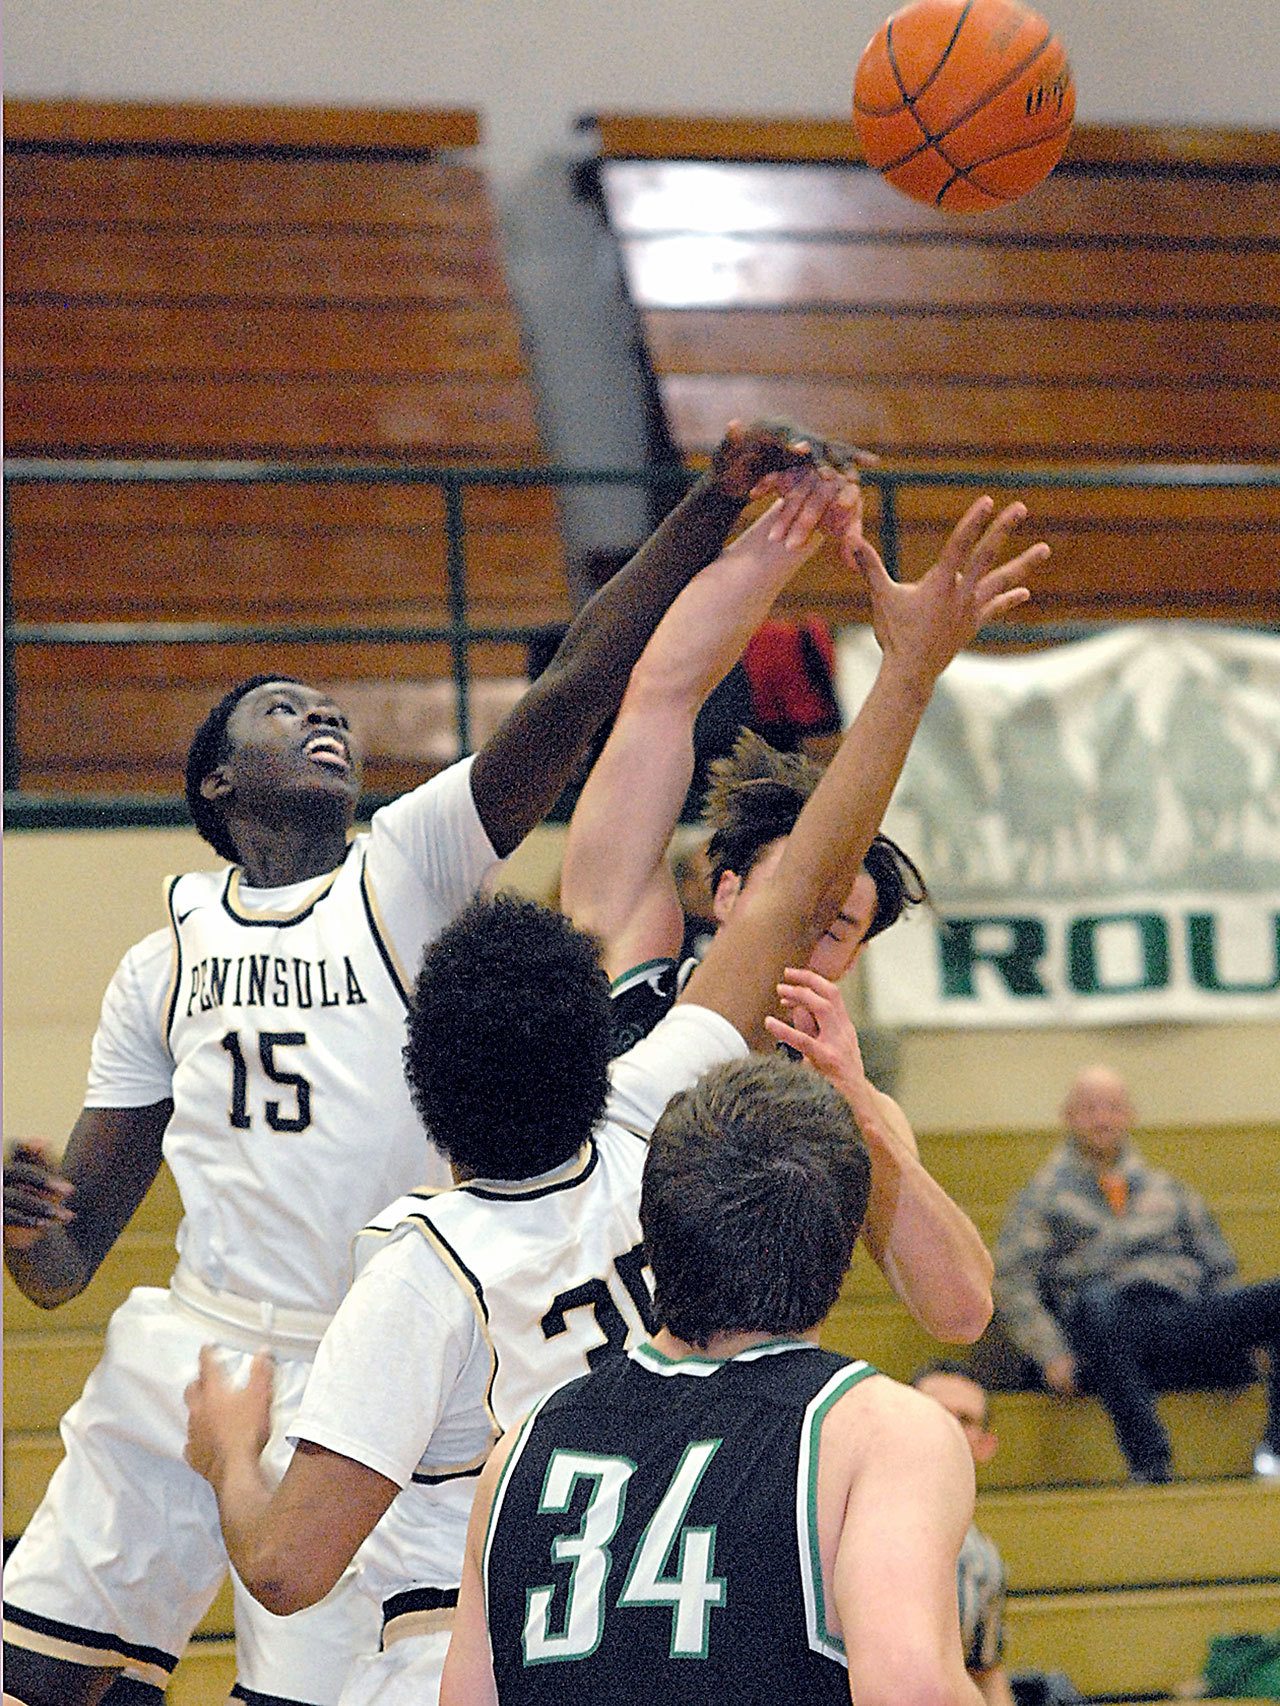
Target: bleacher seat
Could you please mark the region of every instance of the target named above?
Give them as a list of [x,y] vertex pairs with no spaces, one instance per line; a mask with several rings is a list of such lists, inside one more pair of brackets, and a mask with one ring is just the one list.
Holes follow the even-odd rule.
[[[1018,468],[1075,470],[1103,463],[1274,463],[1280,450],[1280,196],[1280,151],[1269,133],[1080,126],[1059,169],[1028,197],[983,216],[953,217],[902,198],[861,162],[851,126],[825,121],[603,115],[594,120],[600,155],[585,174],[613,233],[669,438],[681,455],[705,454],[730,416],[782,415],[880,451],[893,470],[1005,469],[990,488],[999,497],[1019,495]],[[1037,527],[1056,551],[1024,616],[1029,623],[1170,614],[1274,623],[1280,616],[1271,567],[1280,539],[1280,490],[1205,490],[1027,489]],[[914,487],[900,492],[900,559],[908,577],[926,567],[969,494]],[[787,594],[790,602],[840,621],[865,617],[865,602],[832,552],[807,564]],[[868,527],[880,524],[873,494]]]
[[[6,103],[6,453],[18,456],[529,468],[543,460],[519,318],[503,274],[498,217],[483,175],[465,156],[479,136],[475,113],[14,102]],[[13,485],[9,505],[13,615],[29,622],[179,621],[402,629],[441,627],[450,617],[445,500],[437,487],[400,484],[218,485]],[[225,686],[263,665],[320,682],[377,681],[384,704],[402,684],[452,679],[446,644],[365,644],[356,633],[340,644],[308,644],[18,648],[18,735],[22,785],[36,790],[176,791],[180,757],[194,724]],[[470,620],[489,627],[563,620],[568,604],[556,503],[548,491],[497,486],[463,491]],[[418,755],[394,750],[395,717],[366,731],[377,754],[369,785],[386,792],[422,778]],[[473,674],[503,682],[523,675],[522,647],[489,643],[472,654]],[[437,718],[426,744],[438,757],[448,722]]]

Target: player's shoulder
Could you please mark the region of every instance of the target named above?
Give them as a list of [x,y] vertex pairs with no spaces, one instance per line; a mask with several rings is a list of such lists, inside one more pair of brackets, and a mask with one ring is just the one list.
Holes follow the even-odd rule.
[[118,963],[112,982],[118,993],[130,991],[147,993],[155,989],[161,990],[168,985],[174,954],[174,938],[171,928],[161,926],[134,943],[124,953]]
[[177,923],[181,923],[191,910],[203,906],[220,904],[227,890],[228,882],[235,867],[224,866],[217,869],[190,871],[167,877],[164,886],[168,910]]
[[357,1236],[375,1241],[403,1232],[423,1217],[433,1203],[450,1188],[423,1187],[403,1194],[391,1202],[365,1225]]
[[352,1243],[352,1270],[359,1277],[372,1267],[383,1276],[394,1274],[412,1284],[420,1284],[425,1274],[432,1283],[438,1277],[442,1251],[438,1222],[440,1217],[435,1207],[439,1199],[451,1195],[449,1189],[424,1188],[401,1195],[356,1233]]
[[824,1435],[846,1433],[861,1444],[875,1450],[877,1442],[890,1437],[898,1441],[908,1438],[918,1444],[947,1441],[959,1433],[958,1425],[942,1406],[914,1388],[874,1370],[877,1377],[848,1382],[829,1408],[824,1425]]

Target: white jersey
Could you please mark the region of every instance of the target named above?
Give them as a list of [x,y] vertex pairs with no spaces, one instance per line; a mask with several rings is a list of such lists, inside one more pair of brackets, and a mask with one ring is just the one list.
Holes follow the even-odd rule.
[[468,760],[375,814],[369,832],[356,836],[337,872],[283,889],[249,891],[236,870],[183,875],[169,885],[170,930],[155,933],[127,954],[109,988],[94,1046],[86,1106],[145,1106],[171,1097],[175,1107],[162,1145],[181,1195],[185,1215],[177,1236],[182,1268],[211,1288],[322,1316],[333,1313],[350,1279],[350,1239],[389,1199],[416,1185],[449,1177],[410,1103],[401,1060],[407,1003],[423,949],[471,897],[497,859],[472,802]]
[[680,1005],[636,1048],[613,1063],[606,1115],[583,1150],[555,1171],[523,1181],[471,1181],[444,1191],[408,1195],[395,1203],[357,1241],[358,1278],[323,1339],[292,1433],[359,1461],[405,1488],[358,1555],[362,1587],[382,1604],[413,1588],[457,1589],[477,1476],[495,1440],[551,1388],[642,1336],[652,1323],[638,1212],[646,1140],[670,1097],[717,1064],[744,1056],[747,1045],[727,1020],[705,1008]]

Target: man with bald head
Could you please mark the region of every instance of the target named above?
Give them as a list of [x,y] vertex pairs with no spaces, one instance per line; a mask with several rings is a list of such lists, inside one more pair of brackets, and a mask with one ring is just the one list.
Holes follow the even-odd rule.
[[1156,1392],[1186,1386],[1235,1385],[1252,1378],[1249,1352],[1260,1346],[1269,1350],[1268,1425],[1253,1462],[1257,1474],[1280,1476],[1280,1278],[1243,1286],[1238,1281],[1235,1259],[1202,1198],[1187,1185],[1145,1163],[1130,1138],[1134,1113],[1127,1086],[1119,1074],[1095,1064],[1078,1073],[1063,1104],[1065,1139],[1016,1199],[996,1246],[996,1311],[1008,1337],[1039,1366],[1046,1386],[1060,1394],[1092,1391],[1107,1408],[1134,1482],[1169,1482],[1173,1476],[1169,1438],[1156,1410]]

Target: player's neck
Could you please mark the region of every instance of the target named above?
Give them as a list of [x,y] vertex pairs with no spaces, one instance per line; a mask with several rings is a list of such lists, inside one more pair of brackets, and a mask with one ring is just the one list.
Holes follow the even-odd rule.
[[652,1336],[653,1347],[664,1356],[674,1361],[696,1358],[726,1360],[746,1350],[784,1339],[801,1340],[818,1343],[819,1328],[815,1327],[805,1333],[760,1331],[713,1334],[705,1344],[698,1345],[682,1340],[665,1328],[659,1328]]
[[282,818],[280,822],[242,821],[231,827],[247,885],[256,888],[276,888],[322,876],[340,867],[347,853],[348,829],[346,822],[331,815],[326,819],[315,814],[308,818]]

